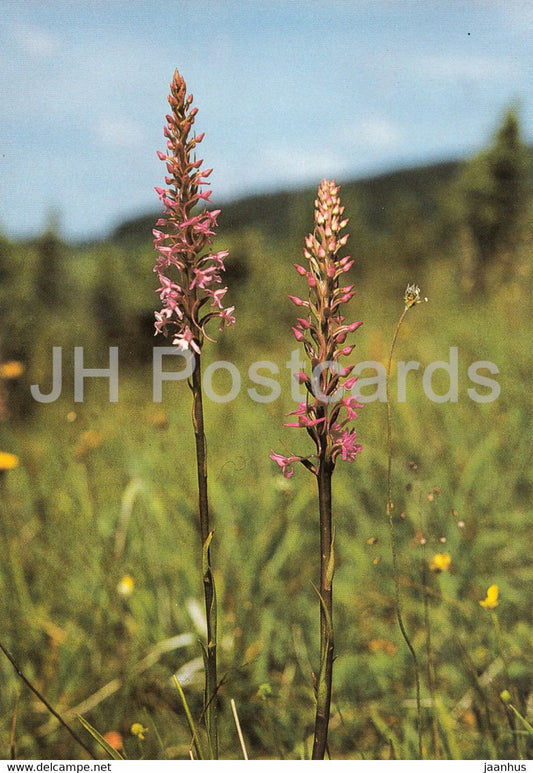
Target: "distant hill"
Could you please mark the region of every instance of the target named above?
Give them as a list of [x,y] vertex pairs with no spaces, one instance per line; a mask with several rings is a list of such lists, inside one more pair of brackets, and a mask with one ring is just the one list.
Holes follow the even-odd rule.
[[[435,212],[440,191],[454,179],[460,166],[459,161],[448,161],[429,165],[392,171],[378,175],[342,183],[342,198],[349,214],[352,206],[356,206],[369,230],[380,232],[387,229],[388,213],[401,201],[414,201],[419,214],[429,218]],[[273,238],[284,240],[300,230],[301,221],[312,217],[312,205],[317,191],[316,187],[253,195],[225,203],[219,218],[219,235],[244,228],[254,228]],[[127,241],[141,243],[151,241],[154,224],[160,214],[160,209],[151,213],[122,222],[110,235],[110,241],[121,243]],[[304,229],[310,227],[308,222]]]

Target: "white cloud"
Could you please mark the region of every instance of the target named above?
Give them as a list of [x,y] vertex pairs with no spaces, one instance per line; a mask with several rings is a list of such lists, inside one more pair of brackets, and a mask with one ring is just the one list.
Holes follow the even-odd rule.
[[365,151],[377,151],[394,150],[400,147],[404,138],[401,128],[394,122],[382,117],[368,117],[353,122],[342,129],[338,138],[343,143],[350,147]]
[[209,165],[213,164],[214,172],[210,180],[213,190],[213,200],[218,202],[222,199],[235,198],[261,190],[271,190],[300,185],[310,185],[324,177],[335,177],[347,173],[348,169],[347,161],[341,154],[323,147],[314,148],[272,144],[259,148],[249,148],[246,154],[229,158],[222,154],[209,156]]
[[255,173],[258,165],[264,177],[285,182],[298,181],[320,176],[326,173],[337,173],[345,167],[345,162],[341,155],[327,148],[277,147],[272,146],[264,149],[258,160]]
[[101,117],[94,126],[94,131],[97,138],[101,143],[108,146],[136,148],[143,144],[144,135],[141,127],[134,121],[124,118]]
[[499,78],[509,79],[518,75],[516,64],[509,59],[472,54],[468,55],[455,54],[428,54],[420,56],[412,63],[420,75],[424,77],[447,79],[493,80]]
[[235,197],[251,190],[276,188],[295,185],[307,185],[324,177],[337,178],[354,174],[354,158],[365,158],[363,170],[372,169],[386,158],[403,149],[405,138],[404,132],[398,124],[385,118],[376,116],[348,122],[332,133],[323,131],[313,139],[297,136],[293,145],[283,141],[248,147],[230,161],[222,155],[218,159],[214,156],[209,157],[215,169],[212,182],[216,196]]
[[13,35],[20,48],[26,53],[37,58],[41,58],[48,57],[57,52],[60,46],[60,42],[58,38],[49,32],[36,27],[24,26],[19,26],[13,30]]

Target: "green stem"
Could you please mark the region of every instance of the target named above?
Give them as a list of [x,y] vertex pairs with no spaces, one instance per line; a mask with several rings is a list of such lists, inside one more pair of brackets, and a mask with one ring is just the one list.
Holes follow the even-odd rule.
[[518,719],[529,734],[533,736],[533,727],[520,713],[513,704],[508,704],[509,708]]
[[206,617],[206,633],[207,641],[205,649],[205,687],[204,704],[205,720],[213,758],[218,759],[218,731],[216,694],[218,685],[217,680],[217,618],[215,586],[211,566],[210,544],[212,536],[209,514],[207,478],[207,448],[204,427],[201,364],[198,354],[192,376],[193,408],[193,419],[196,447],[198,490],[198,500],[202,554],[203,581]]
[[195,724],[184,693],[180,683],[176,675],[174,674],[173,679],[179,694],[186,716],[192,736],[191,747],[194,746],[198,759],[203,761],[204,756]]
[[323,760],[326,752],[331,700],[334,642],[332,616],[332,584],[334,568],[333,549],[331,482],[333,466],[326,458],[326,449],[321,452],[317,475],[319,500],[320,528],[320,624],[321,662],[317,688],[317,701],[312,756],[312,760]]
[[413,661],[416,685],[417,725],[419,748],[419,757],[423,760],[422,727],[419,666],[417,657],[405,627],[403,619],[401,595],[400,590],[399,570],[394,527],[392,493],[392,423],[390,389],[390,378],[393,354],[399,331],[409,307],[406,306],[401,315],[394,333],[388,360],[386,380],[387,416],[387,455],[388,459],[387,482],[387,495],[386,512],[389,524],[391,550],[393,563],[393,571],[395,590],[395,601],[397,622],[404,640],[411,655]]
[[22,681],[46,708],[58,721],[66,730],[81,748],[86,751],[91,759],[94,759],[93,753],[89,748],[70,726],[68,725],[62,717],[51,705],[46,699],[23,673],[15,659],[0,641],[0,649],[9,661]]
[[[498,618],[494,610],[489,610],[496,634],[497,644],[504,669],[504,672],[507,684],[507,689],[513,694],[514,691],[510,677],[508,662],[504,645],[502,633]],[[515,749],[515,753],[517,760],[522,758],[516,724],[516,719],[514,713],[508,711],[507,715]],[[516,700],[516,696],[513,695],[513,700]]]
[[425,559],[422,565],[422,584],[424,588],[424,615],[426,634],[427,677],[431,701],[431,725],[433,745],[433,753],[435,761],[440,758],[439,737],[436,712],[435,668],[431,640],[431,626],[429,604],[429,595],[427,591],[427,573]]

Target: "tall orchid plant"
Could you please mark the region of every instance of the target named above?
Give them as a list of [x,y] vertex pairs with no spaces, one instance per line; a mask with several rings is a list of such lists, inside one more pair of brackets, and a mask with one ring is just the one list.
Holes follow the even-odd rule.
[[157,255],[155,269],[159,278],[162,309],[156,313],[155,331],[172,337],[172,343],[180,350],[189,354],[193,367],[190,385],[193,397],[193,422],[196,445],[198,496],[206,622],[204,717],[212,756],[218,757],[218,739],[216,704],[217,680],[217,623],[215,587],[211,566],[210,544],[213,536],[209,512],[207,478],[207,454],[203,410],[201,356],[204,340],[211,340],[206,331],[207,324],[214,319],[219,319],[220,329],[234,323],[233,307],[224,307],[223,302],[227,289],[221,283],[227,251],[210,252],[220,210],[208,210],[211,191],[204,188],[212,169],[201,170],[203,160],[196,158],[196,148],[205,135],[192,132],[198,108],[192,107],[193,95],[187,93],[186,82],[176,69],[171,85],[168,100],[170,107],[164,132],[166,139],[166,151],[159,151],[158,156],[166,165],[165,188],[155,188],[164,206],[163,216],[157,221],[153,234]]
[[297,373],[298,381],[305,386],[308,395],[290,415],[296,418],[285,426],[305,429],[314,442],[316,453],[308,456],[284,455],[272,452],[271,457],[281,468],[286,479],[294,475],[294,464],[301,463],[316,476],[318,487],[320,530],[320,624],[321,638],[320,669],[316,687],[316,712],[312,758],[323,759],[326,751],[331,701],[334,642],[332,607],[332,588],[334,569],[331,480],[336,463],[339,459],[353,463],[361,450],[351,423],[357,416],[357,410],[362,407],[354,396],[345,394],[353,388],[357,378],[351,375],[355,365],[341,366],[340,359],[352,353],[353,346],[347,343],[348,335],[356,331],[362,322],[347,323],[341,309],[354,297],[353,285],[342,285],[341,279],[350,269],[354,261],[339,254],[347,242],[348,234],[341,235],[347,224],[339,195],[339,187],[333,182],[322,180],[315,203],[315,228],[306,238],[304,253],[306,265],[295,265],[298,274],[307,279],[308,299],[289,296],[296,306],[308,314],[298,319],[293,331],[296,340],[302,344],[311,363],[311,374]]

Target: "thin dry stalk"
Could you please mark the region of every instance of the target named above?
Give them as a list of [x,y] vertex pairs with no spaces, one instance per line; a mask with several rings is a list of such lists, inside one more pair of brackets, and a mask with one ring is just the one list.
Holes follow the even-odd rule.
[[387,456],[388,460],[387,477],[387,493],[386,512],[389,525],[390,541],[393,564],[393,571],[395,591],[395,602],[397,622],[403,638],[412,657],[414,669],[416,686],[417,723],[418,736],[419,756],[423,760],[422,722],[420,688],[420,679],[418,659],[404,624],[402,609],[402,602],[400,590],[400,577],[396,544],[393,513],[394,506],[392,498],[392,424],[390,386],[390,378],[393,354],[400,329],[408,310],[421,301],[419,287],[410,284],[406,290],[404,298],[405,302],[405,307],[396,326],[389,354],[386,375],[387,432]]
[[0,641],[0,649],[9,661],[22,681],[46,708],[59,722],[67,731],[76,742],[80,746],[88,753],[91,759],[94,759],[92,752],[89,748],[71,727],[67,724],[63,718],[51,705],[47,700],[24,674],[15,659]]
[[233,697],[230,702],[239,740],[244,759],[247,760],[249,759],[246,748],[236,707]]

